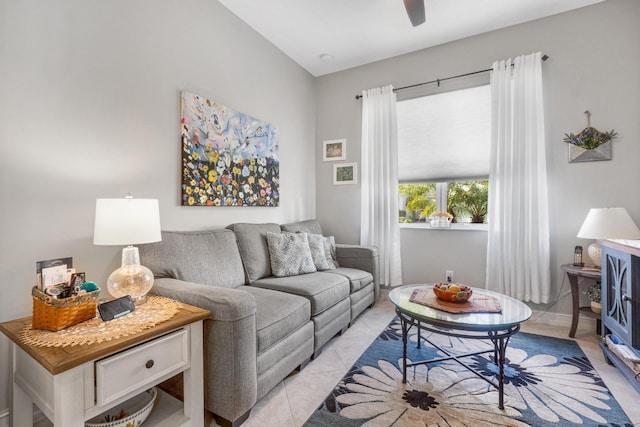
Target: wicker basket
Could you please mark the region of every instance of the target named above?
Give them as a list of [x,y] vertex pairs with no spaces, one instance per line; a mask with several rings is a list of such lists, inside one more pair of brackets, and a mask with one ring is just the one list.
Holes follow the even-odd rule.
[[32,328],[53,331],[58,331],[81,322],[91,319],[95,317],[100,290],[77,296],[73,296],[65,299],[56,299],[45,294],[34,286],[32,290],[33,304],[33,309]]

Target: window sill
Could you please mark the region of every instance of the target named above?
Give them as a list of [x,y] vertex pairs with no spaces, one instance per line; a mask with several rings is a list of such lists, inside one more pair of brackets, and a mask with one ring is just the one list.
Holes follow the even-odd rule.
[[419,229],[439,231],[488,231],[488,224],[455,223],[451,224],[451,227],[447,228],[432,228],[429,224],[425,223],[400,223],[400,229]]

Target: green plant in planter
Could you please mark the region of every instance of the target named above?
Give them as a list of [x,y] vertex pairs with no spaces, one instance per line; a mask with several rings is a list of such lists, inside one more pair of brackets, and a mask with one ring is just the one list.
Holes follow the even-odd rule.
[[601,287],[600,283],[596,283],[585,290],[583,292],[590,300],[591,301],[599,303],[601,302]]
[[574,135],[573,133],[565,134],[564,142],[569,143],[588,150],[594,149],[610,141],[618,135],[613,129],[609,132],[602,132],[590,126],[590,116],[591,114],[588,110],[583,113],[587,116],[588,127],[582,130],[578,135]]
[[471,182],[450,182],[448,186],[448,198],[449,210],[453,212],[455,217],[469,215],[471,218],[471,223],[483,223],[488,212],[488,181],[473,181]]
[[566,134],[563,141],[589,150],[594,149],[607,142],[611,141],[618,134],[613,130],[606,132],[602,132],[592,127],[587,127],[577,135],[572,134],[574,133]]

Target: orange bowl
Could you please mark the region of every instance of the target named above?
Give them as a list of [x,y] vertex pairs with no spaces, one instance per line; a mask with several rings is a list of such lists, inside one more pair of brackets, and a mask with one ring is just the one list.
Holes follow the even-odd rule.
[[465,302],[470,298],[473,292],[471,288],[468,286],[457,283],[443,283],[441,282],[434,285],[433,290],[437,297],[443,301],[460,303]]

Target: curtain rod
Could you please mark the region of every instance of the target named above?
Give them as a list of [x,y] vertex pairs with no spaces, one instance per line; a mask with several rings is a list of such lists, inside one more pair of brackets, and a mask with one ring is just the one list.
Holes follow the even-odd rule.
[[[448,77],[438,79],[430,81],[406,86],[392,89],[395,92],[407,89],[425,85],[437,83],[439,87],[441,82],[449,80],[460,78],[482,73],[492,71],[492,67],[487,69],[481,70],[467,73]],[[546,54],[541,57],[542,61],[546,61],[550,57]],[[357,99],[361,99],[363,95],[356,95],[355,98]]]

